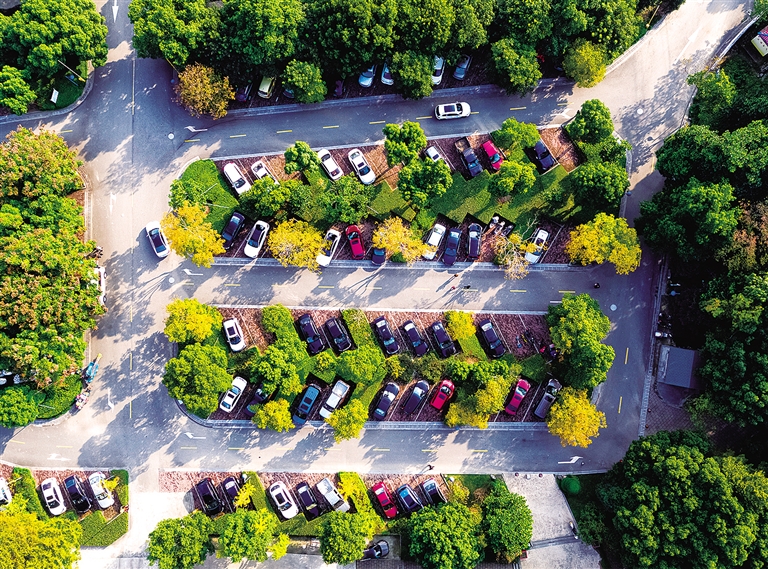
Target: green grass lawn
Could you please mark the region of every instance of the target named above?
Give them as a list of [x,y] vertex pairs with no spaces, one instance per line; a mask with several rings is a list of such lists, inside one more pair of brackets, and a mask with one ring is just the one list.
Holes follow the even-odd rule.
[[206,219],[217,232],[221,231],[239,203],[230,190],[226,182],[219,172],[213,160],[198,160],[189,165],[181,177],[182,180],[193,179],[207,189],[205,195],[210,211]]
[[128,512],[123,512],[108,522],[101,511],[96,511],[83,518],[80,522],[83,529],[83,534],[81,544],[83,546],[104,547],[113,543],[127,532],[129,528],[128,519]]
[[467,355],[470,355],[476,358],[480,361],[488,361],[487,355],[481,345],[477,337],[473,335],[469,338],[459,339],[458,342],[463,353]]
[[522,375],[538,383],[540,383],[546,379],[546,363],[543,357],[538,354],[536,354],[521,361],[520,364],[522,367],[521,375]]

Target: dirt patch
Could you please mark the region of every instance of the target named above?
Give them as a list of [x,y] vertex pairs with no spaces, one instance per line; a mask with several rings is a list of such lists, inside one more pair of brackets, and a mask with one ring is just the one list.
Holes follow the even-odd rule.
[[542,139],[556,160],[564,167],[567,172],[571,172],[581,163],[578,151],[562,127],[556,128],[551,128],[541,129],[539,132]]

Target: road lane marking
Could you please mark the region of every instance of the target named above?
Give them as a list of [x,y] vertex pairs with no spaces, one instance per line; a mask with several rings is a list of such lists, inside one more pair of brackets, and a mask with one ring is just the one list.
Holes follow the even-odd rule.
[[183,446],[179,448],[182,450],[195,450],[198,448],[195,446]]
[[574,294],[577,292],[574,290],[559,290],[558,292],[562,294]]
[[26,443],[22,441],[18,441],[14,439],[10,439],[9,442],[12,442],[18,444],[24,444]]
[[467,292],[476,292],[480,289],[472,288],[466,289],[468,288],[463,288],[461,289]]
[[433,117],[430,115],[428,116],[426,116],[416,117],[416,120],[421,120],[430,119]]
[[330,125],[328,126],[324,126],[321,128],[326,129],[330,129],[339,128],[339,125]]
[[229,447],[228,450],[244,450],[244,447]]
[[67,130],[62,130],[58,132],[60,133],[69,133],[74,131],[71,129],[65,129]]
[[391,450],[388,448],[374,448],[373,451],[388,452]]
[[470,115],[471,114],[479,114],[479,111],[471,111]]
[[317,288],[326,289],[332,289],[336,287],[332,285],[331,285],[318,285]]
[[225,283],[224,286],[231,287],[238,287],[242,285],[238,283],[237,283]]
[[133,306],[131,305],[133,304],[129,305],[129,322],[132,322],[133,310]]
[[628,361],[628,357],[629,349],[627,346],[625,354],[625,359],[624,364],[626,365]]
[[57,445],[56,448],[74,448],[70,445]]
[[432,289],[420,287],[414,287],[413,290],[426,291],[428,291]]
[[341,449],[333,447],[325,447],[324,450],[329,451],[341,451]]
[[438,452],[438,449],[422,449],[422,452],[427,452],[431,453],[434,452]]
[[132,417],[132,400],[129,400],[129,419],[133,418]]
[[562,300],[550,300],[549,303],[552,304],[562,304]]
[[195,286],[195,283],[187,280],[180,283],[178,283],[182,286]]
[[246,134],[239,134],[235,135],[230,135],[229,138],[235,138],[246,137]]
[[371,121],[368,123],[372,125],[377,124],[382,124],[386,122],[383,120],[379,120],[381,121]]
[[524,110],[528,107],[522,106],[524,107],[514,107],[510,108],[510,111],[523,110]]
[[277,451],[278,450],[292,451],[295,450],[295,447],[277,447]]
[[489,451],[486,449],[472,449],[471,452],[474,453],[486,453]]
[[276,132],[277,134],[288,133],[292,133],[292,129],[287,129],[285,130],[277,130]]
[[129,370],[132,371],[132,352],[130,352],[129,355]]
[[564,103],[557,103],[557,106],[566,106],[569,104],[566,102]]
[[367,287],[373,290],[380,290],[383,288],[381,287],[373,286],[371,287]]
[[187,143],[197,142],[201,140],[199,139],[185,139],[184,142]]
[[510,289],[510,292],[515,293],[525,293],[528,291],[524,289]]
[[618,409],[618,414],[620,414],[622,405],[623,398],[621,395],[620,398]]

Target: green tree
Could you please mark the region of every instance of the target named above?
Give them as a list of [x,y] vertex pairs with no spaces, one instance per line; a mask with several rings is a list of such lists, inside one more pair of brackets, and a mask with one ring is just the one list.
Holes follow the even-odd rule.
[[264,217],[272,217],[278,212],[290,197],[291,194],[292,184],[288,183],[275,184],[272,178],[268,176],[253,182],[251,189],[239,197],[240,204],[239,209],[245,215],[251,218],[258,219]]
[[694,176],[703,182],[718,182],[728,173],[725,167],[726,161],[726,155],[723,138],[708,127],[699,125],[683,127],[666,139],[663,145],[657,152],[657,170],[670,182],[679,185],[687,183],[690,178]]
[[493,194],[500,197],[526,193],[533,188],[536,182],[536,169],[535,165],[529,162],[523,163],[513,160],[506,160],[501,166],[497,175],[492,177],[488,185],[489,191]]
[[315,63],[293,60],[286,66],[283,76],[283,81],[286,87],[293,89],[296,102],[301,103],[315,103],[324,101],[327,91],[327,87],[322,78],[322,70]]
[[427,141],[424,132],[419,123],[407,121],[401,125],[395,124],[388,124],[383,128],[383,132],[386,138],[385,143],[385,149],[387,153],[387,162],[390,167],[402,163],[407,165],[412,161],[417,158],[419,153],[426,147]]
[[582,38],[578,38],[567,50],[563,62],[563,68],[567,76],[576,81],[577,86],[585,88],[593,87],[604,79],[606,71],[606,56],[602,47]]
[[169,205],[172,209],[176,210],[181,207],[186,203],[203,206],[205,203],[205,196],[207,188],[197,179],[183,179],[179,178],[172,181],[169,194]]
[[180,519],[173,518],[160,521],[154,530],[149,534],[148,553],[147,557],[150,564],[158,563],[158,569],[191,569],[195,566],[204,562],[208,554],[214,551],[210,536],[214,532],[213,522],[202,512],[196,511]]
[[363,185],[356,176],[347,175],[331,183],[328,189],[319,197],[318,202],[324,211],[324,218],[326,222],[333,223],[340,221],[347,223],[356,223],[367,215],[367,208],[373,196],[373,186]]
[[167,238],[172,249],[178,254],[188,258],[197,265],[209,268],[212,264],[214,255],[224,252],[221,237],[206,220],[206,212],[201,206],[186,203],[176,210],[165,215],[161,221],[161,227]]
[[445,313],[447,324],[446,329],[450,336],[456,340],[468,339],[475,336],[476,330],[472,314],[468,312],[450,310]]
[[687,80],[688,84],[696,86],[697,91],[689,113],[690,118],[694,124],[702,124],[718,130],[722,129],[735,101],[737,93],[736,86],[723,69],[719,69],[715,72],[701,71],[689,76]]
[[734,233],[732,240],[725,245],[716,254],[718,260],[723,263],[732,272],[751,272],[768,268],[768,203],[762,202],[741,204],[741,209],[737,228]]
[[580,109],[566,127],[568,134],[575,140],[594,144],[606,138],[612,134],[614,127],[609,110],[606,105],[597,99],[593,99],[584,102]]
[[171,359],[166,363],[163,382],[172,398],[181,400],[192,413],[204,418],[217,409],[219,395],[231,386],[232,376],[227,370],[227,353],[217,345],[207,346],[196,344],[190,344],[182,349],[177,357]]
[[274,513],[266,509],[262,509],[254,511],[238,508],[235,512],[225,517],[223,530],[219,539],[220,550],[216,553],[220,557],[228,557],[235,563],[241,563],[244,559],[262,562],[267,560],[267,552],[270,546],[274,542],[279,526],[279,521]]
[[333,412],[325,421],[334,429],[334,438],[337,443],[349,439],[357,438],[360,432],[368,418],[368,410],[359,399],[352,399],[346,406]]
[[4,31],[3,48],[16,57],[15,67],[26,70],[33,78],[46,78],[52,76],[62,69],[59,61],[63,61],[73,68],[81,61],[91,61],[95,67],[105,65],[107,58],[107,47],[106,40],[107,30],[104,17],[99,14],[94,3],[89,0],[62,0],[52,3],[47,0],[25,0],[16,12],[5,22]]
[[332,511],[324,516],[320,529],[320,549],[324,562],[328,564],[333,563],[344,565],[352,563],[362,558],[364,548],[373,535],[373,526],[366,516],[344,512]]
[[623,195],[629,188],[629,179],[625,168],[613,163],[587,162],[572,172],[569,178],[576,202],[595,209],[616,209]]
[[383,379],[385,372],[385,359],[381,351],[376,344],[364,344],[357,349],[343,352],[340,358],[338,372],[342,377],[349,378],[357,383],[361,383],[365,385],[371,385]]
[[487,29],[493,20],[495,8],[495,2],[487,0],[471,0],[467,1],[453,0],[452,5],[455,16],[452,30],[444,53],[449,54],[451,59],[464,51],[476,49],[487,43]]
[[416,53],[429,54],[436,54],[441,52],[449,40],[455,17],[453,6],[449,0],[425,0],[420,2],[399,3],[395,29],[396,36],[399,40],[396,53],[411,50]]
[[476,516],[464,504],[448,503],[436,508],[426,508],[412,515],[407,524],[411,539],[409,552],[421,565],[425,569],[472,569],[483,560],[483,548],[480,541],[480,526]]
[[320,270],[316,260],[321,251],[323,244],[323,237],[317,230],[305,222],[292,219],[281,223],[268,234],[268,245],[274,256],[283,266],[293,265],[307,268],[314,271]]
[[498,83],[509,94],[517,93],[522,96],[533,90],[542,76],[538,63],[535,50],[517,45],[512,39],[504,38],[491,45],[492,53]]
[[292,429],[295,426],[292,420],[288,401],[284,399],[278,399],[266,402],[258,407],[252,421],[261,429],[270,429],[279,432],[285,432]]
[[463,388],[459,389],[457,397],[451,404],[444,423],[450,427],[465,425],[483,429],[487,428],[489,415],[499,411],[504,407],[504,402],[508,396],[513,382],[509,376],[496,373],[491,373],[489,377],[481,381],[474,377],[472,383],[481,385],[474,393],[470,393],[469,389]]
[[617,274],[628,274],[636,270],[639,265],[641,257],[641,250],[636,230],[628,226],[625,219],[600,212],[593,221],[579,226],[570,234],[570,240],[566,246],[566,252],[569,256],[572,263],[580,263],[584,265],[594,262],[601,264],[607,261],[614,264]]
[[213,68],[198,63],[187,66],[179,75],[179,80],[175,90],[180,102],[192,115],[197,117],[206,114],[216,119],[226,116],[229,101],[234,100],[235,92],[230,85],[228,77],[222,77],[215,72]]
[[38,415],[38,401],[35,400],[34,393],[27,386],[12,386],[0,391],[0,425],[6,428],[12,428],[26,425],[34,421]]
[[533,516],[524,497],[509,491],[503,481],[497,480],[493,485],[490,492],[483,501],[482,507],[483,513],[482,529],[487,538],[488,544],[500,562],[511,563],[521,554],[523,549],[527,549],[531,540],[533,531]]
[[500,36],[509,37],[518,45],[534,47],[541,41],[551,36],[552,26],[550,14],[551,7],[549,0],[499,0],[498,5],[496,19],[497,24],[500,28]]
[[535,124],[518,122],[515,118],[510,117],[503,122],[501,128],[494,133],[494,140],[498,145],[507,150],[514,150],[518,145],[524,148],[532,147],[541,138]]
[[762,186],[768,182],[768,132],[768,122],[761,120],[756,120],[741,128],[722,134],[723,148],[726,158],[726,165],[731,183],[743,191],[757,191],[759,196],[763,195]]
[[166,308],[168,315],[166,319],[164,332],[170,341],[184,344],[192,342],[202,342],[212,334],[214,330],[220,328],[222,324],[222,315],[216,308],[204,304],[193,298],[184,299],[176,298]]
[[420,208],[427,206],[433,199],[441,197],[453,183],[449,168],[445,162],[441,160],[436,161],[428,160],[424,161],[414,160],[405,166],[400,172],[398,178],[398,189],[404,198]]
[[429,96],[432,92],[433,88],[431,77],[433,70],[433,58],[411,50],[399,52],[392,54],[390,69],[394,79],[402,93],[404,98],[416,100]]
[[279,388],[284,395],[296,394],[302,390],[302,383],[297,371],[296,363],[303,354],[296,354],[297,349],[304,349],[296,342],[283,338],[268,347],[254,365],[253,370],[266,393],[271,393]]
[[28,105],[36,100],[36,94],[25,81],[22,73],[19,69],[9,66],[3,66],[0,72],[0,105],[4,106],[19,116],[27,112]]
[[396,253],[400,254],[406,263],[411,263],[422,256],[429,250],[429,246],[421,239],[415,235],[412,230],[404,225],[402,219],[398,217],[390,217],[379,225],[372,237],[372,243],[374,247],[382,248],[386,249],[388,257]]
[[297,141],[294,145],[287,148],[284,154],[285,160],[285,171],[287,175],[297,171],[307,171],[317,169],[320,165],[320,161],[317,153],[313,151],[307,143],[303,141]]
[[560,438],[562,446],[575,446],[586,448],[592,443],[592,438],[598,436],[599,429],[607,426],[604,413],[598,411],[588,398],[586,390],[576,390],[570,387],[565,387],[559,394],[547,417],[547,423],[550,433]]

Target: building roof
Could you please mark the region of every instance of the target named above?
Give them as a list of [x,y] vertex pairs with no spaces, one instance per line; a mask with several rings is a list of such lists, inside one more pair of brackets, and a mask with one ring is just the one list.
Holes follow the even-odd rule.
[[673,386],[692,389],[700,389],[699,379],[695,376],[695,371],[698,366],[698,353],[694,350],[685,349],[677,347],[670,346],[669,351],[666,370],[666,374],[658,380],[661,382]]

